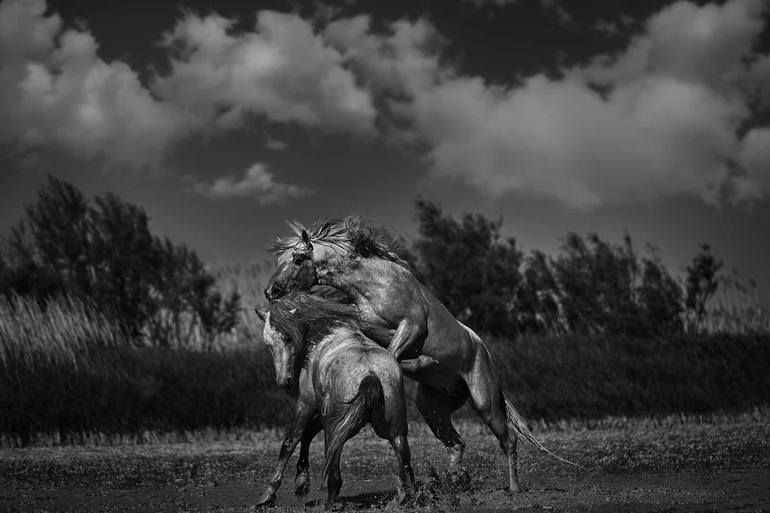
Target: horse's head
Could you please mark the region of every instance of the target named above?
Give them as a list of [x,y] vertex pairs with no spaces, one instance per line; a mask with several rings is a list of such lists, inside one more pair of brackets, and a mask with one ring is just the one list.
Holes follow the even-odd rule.
[[300,290],[308,290],[318,283],[315,267],[310,260],[305,260],[296,264],[292,262],[286,262],[280,263],[277,269],[270,279],[264,291],[265,296],[268,301],[273,301],[280,298],[290,292]]
[[264,323],[263,338],[271,353],[274,361],[277,385],[290,386],[295,376],[299,376],[302,367],[305,363],[310,345],[326,336],[332,328],[340,323],[357,322],[357,312],[353,305],[338,302],[334,299],[303,292],[294,292],[255,310]]
[[271,306],[256,308],[256,313],[264,323],[263,332],[263,339],[270,351],[274,362],[276,377],[276,382],[279,386],[286,387],[290,387],[295,373],[295,362],[301,340],[297,340],[298,336],[289,329],[284,324],[279,322],[274,324],[271,320]]
[[313,236],[299,224],[290,224],[297,235],[278,240],[273,248],[277,256],[278,268],[270,279],[264,292],[266,297],[269,301],[275,300],[290,292],[308,290],[318,283],[317,269],[334,259],[347,256],[350,251],[350,246],[339,230],[330,235],[328,225],[323,225],[315,230]]

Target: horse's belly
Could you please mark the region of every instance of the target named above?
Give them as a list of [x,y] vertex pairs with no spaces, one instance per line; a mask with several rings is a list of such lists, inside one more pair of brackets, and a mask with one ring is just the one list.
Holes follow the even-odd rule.
[[446,395],[454,397],[467,395],[467,386],[461,376],[453,370],[438,364],[438,365],[423,369],[414,373],[409,373],[408,376],[422,384],[426,385],[441,391]]

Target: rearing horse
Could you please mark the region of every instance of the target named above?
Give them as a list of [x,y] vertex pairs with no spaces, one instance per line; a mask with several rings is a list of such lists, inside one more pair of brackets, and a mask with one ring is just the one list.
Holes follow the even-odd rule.
[[450,470],[455,470],[461,462],[465,443],[452,424],[450,415],[468,400],[496,436],[507,457],[509,470],[509,491],[520,492],[517,468],[517,437],[524,439],[540,450],[561,461],[576,465],[553,454],[535,439],[514,407],[504,396],[500,381],[485,345],[475,332],[457,320],[444,306],[411,272],[405,262],[392,252],[370,231],[363,229],[357,219],[348,218],[343,221],[327,221],[316,223],[308,230],[298,223],[289,223],[295,235],[277,240],[273,247],[279,266],[264,292],[269,301],[293,290],[307,290],[316,285],[330,286],[345,292],[355,305],[362,321],[394,331],[391,340],[385,344],[398,360],[420,361],[419,356],[428,357],[429,365],[404,368],[408,376],[418,381],[417,406],[435,436],[440,439],[450,454]]

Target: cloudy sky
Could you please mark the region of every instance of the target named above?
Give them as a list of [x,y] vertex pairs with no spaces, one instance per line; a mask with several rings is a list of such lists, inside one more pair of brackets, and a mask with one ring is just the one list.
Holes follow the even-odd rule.
[[567,231],[596,232],[616,242],[627,229],[638,245],[655,244],[674,268],[683,266],[702,242],[710,242],[729,265],[770,285],[770,1],[730,0],[723,2],[611,0],[458,0],[305,2],[94,0],[2,0],[0,12],[0,231],[17,222],[47,173],[71,181],[90,195],[110,190],[147,208],[154,230],[195,247],[209,262],[263,259],[270,239],[286,229],[282,221],[359,214],[407,235],[414,232],[414,201],[418,196],[439,202],[448,213],[474,212],[503,217],[506,234],[517,236],[524,248],[552,250]]

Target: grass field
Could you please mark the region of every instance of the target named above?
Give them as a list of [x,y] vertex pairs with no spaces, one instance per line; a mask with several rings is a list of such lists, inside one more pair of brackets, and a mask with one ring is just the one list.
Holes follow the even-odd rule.
[[[770,511],[770,410],[759,409],[740,415],[693,417],[672,416],[655,419],[609,418],[591,423],[557,424],[534,432],[548,448],[588,468],[584,471],[560,464],[526,447],[520,450],[520,467],[525,494],[511,495],[503,491],[506,480],[505,461],[494,439],[484,426],[462,421],[460,429],[467,441],[466,463],[469,479],[458,482],[449,481],[443,472],[446,459],[443,448],[420,423],[413,423],[410,439],[419,487],[416,498],[406,509],[424,511],[713,511]],[[201,433],[190,435],[187,442],[0,449],[0,511],[248,511],[260,494],[277,455],[280,439],[276,431],[236,431],[225,434]],[[389,446],[367,429],[347,444],[343,457],[343,486],[339,508],[346,510],[380,509],[394,497],[393,459]],[[307,503],[317,511],[322,494],[316,480],[307,499],[300,502],[293,495],[293,458],[279,495],[277,511],[302,511]],[[320,472],[322,442],[315,441],[311,450],[311,476],[316,479]]]

